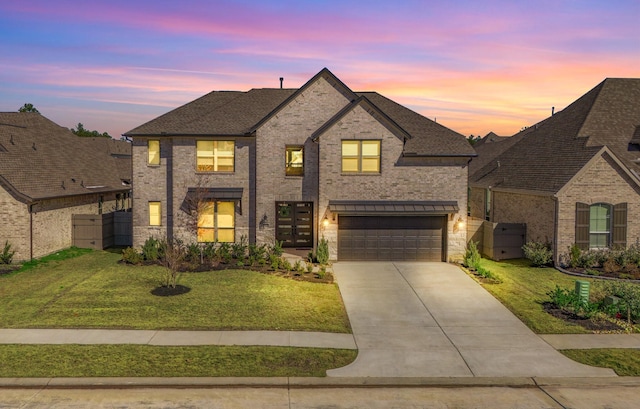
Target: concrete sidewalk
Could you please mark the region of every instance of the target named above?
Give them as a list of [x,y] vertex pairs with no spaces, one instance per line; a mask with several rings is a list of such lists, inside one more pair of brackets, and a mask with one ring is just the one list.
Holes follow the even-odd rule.
[[93,329],[0,329],[0,344],[130,344],[164,346],[232,345],[253,346],[274,346],[307,347],[346,349],[356,349],[354,338],[352,334],[287,331],[167,331],[145,330],[115,330]]

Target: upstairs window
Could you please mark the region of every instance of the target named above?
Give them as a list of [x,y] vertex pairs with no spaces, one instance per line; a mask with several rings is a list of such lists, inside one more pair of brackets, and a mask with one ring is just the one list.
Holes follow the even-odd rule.
[[151,165],[160,165],[160,141],[158,140],[149,140],[148,143],[148,164]]
[[285,162],[286,176],[304,176],[304,165],[303,146],[286,146]]
[[235,202],[231,201],[211,201],[202,205],[199,210],[198,219],[198,242],[235,242]]
[[380,140],[342,140],[342,173],[380,173]]
[[197,171],[202,172],[234,172],[234,141],[197,141]]

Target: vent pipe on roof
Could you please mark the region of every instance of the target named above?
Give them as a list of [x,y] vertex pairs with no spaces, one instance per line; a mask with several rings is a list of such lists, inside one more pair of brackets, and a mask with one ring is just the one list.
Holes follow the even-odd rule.
[[284,88],[283,87],[283,85],[284,77],[280,77],[279,79],[280,83],[280,89]]
[[555,109],[555,108],[553,105],[551,108],[551,114],[553,117]]

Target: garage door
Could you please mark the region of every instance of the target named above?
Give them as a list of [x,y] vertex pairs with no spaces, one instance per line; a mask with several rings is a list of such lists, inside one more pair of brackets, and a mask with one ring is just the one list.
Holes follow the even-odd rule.
[[338,260],[344,261],[353,260],[393,260],[420,261],[443,261],[443,254],[444,226],[446,226],[446,216],[352,216],[340,215],[338,226]]

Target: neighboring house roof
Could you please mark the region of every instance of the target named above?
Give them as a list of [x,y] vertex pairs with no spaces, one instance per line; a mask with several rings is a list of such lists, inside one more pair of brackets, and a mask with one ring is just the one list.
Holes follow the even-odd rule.
[[0,184],[18,200],[28,203],[42,199],[71,196],[101,192],[124,191],[130,188],[122,182],[131,182],[131,147],[129,143],[102,137],[79,137],[66,128],[60,126],[38,113],[0,112]]
[[602,147],[606,146],[635,177],[638,183],[640,147],[631,143],[640,122],[640,79],[621,79],[611,78],[605,80],[563,110],[514,136],[518,138],[514,144],[481,168],[476,170],[470,178],[470,183],[474,186],[556,193],[595,155],[601,152]]
[[[247,92],[233,91],[215,91],[169,112],[126,133],[125,136],[224,136],[229,135],[244,136],[252,134],[264,123],[320,77],[324,78],[346,97],[346,104],[360,104],[363,98],[373,105],[382,118],[389,119],[393,127],[397,127],[399,134],[406,135],[405,153],[414,155],[447,156],[475,156],[475,152],[463,136],[375,92],[354,93],[325,67],[300,89],[253,89]],[[349,110],[350,106],[346,105],[345,109]]]
[[471,177],[474,173],[492,161],[498,156],[509,148],[520,139],[523,133],[519,133],[511,137],[499,136],[492,131],[483,138],[477,141],[473,146],[478,156],[471,161],[469,165],[469,173]]

